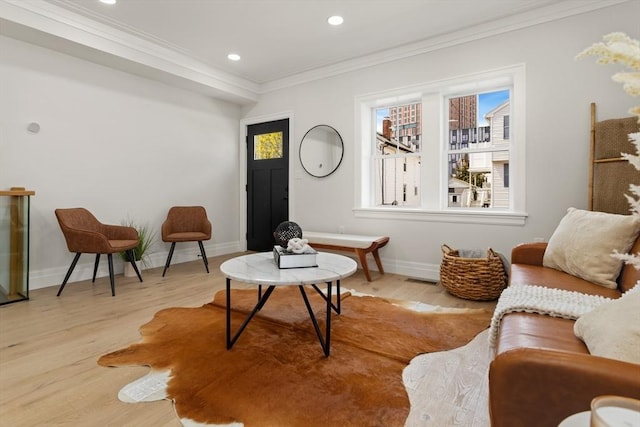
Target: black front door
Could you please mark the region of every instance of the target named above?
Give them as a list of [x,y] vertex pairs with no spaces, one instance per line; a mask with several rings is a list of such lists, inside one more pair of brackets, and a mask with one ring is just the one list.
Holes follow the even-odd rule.
[[280,222],[288,220],[288,187],[289,119],[284,119],[264,123],[249,125],[247,129],[247,250],[262,251],[272,250],[274,243],[273,233]]

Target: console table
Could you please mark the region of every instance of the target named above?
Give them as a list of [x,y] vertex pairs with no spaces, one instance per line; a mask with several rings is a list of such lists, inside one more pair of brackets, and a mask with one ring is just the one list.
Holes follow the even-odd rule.
[[[358,269],[355,261],[348,257],[330,253],[318,253],[317,258],[318,267],[281,269],[276,265],[271,252],[264,252],[245,255],[225,261],[220,267],[221,272],[226,276],[226,327],[227,349],[231,349],[251,320],[264,305],[275,288],[279,286],[298,286],[324,353],[326,357],[330,355],[331,312],[340,313],[340,279],[350,276]],[[250,284],[258,285],[258,302],[233,337],[231,334],[231,279]],[[326,315],[325,332],[323,336],[306,294],[304,285],[311,285],[313,289],[321,295],[326,302]],[[337,286],[336,305],[332,301],[332,289],[334,280]],[[318,288],[317,283],[327,283],[326,295]],[[262,294],[262,285],[268,286],[266,291]]]

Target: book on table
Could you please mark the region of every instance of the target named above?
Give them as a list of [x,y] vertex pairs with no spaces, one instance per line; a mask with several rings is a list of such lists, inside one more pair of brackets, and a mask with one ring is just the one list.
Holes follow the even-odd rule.
[[274,260],[277,266],[282,269],[289,268],[317,267],[317,251],[314,250],[310,253],[303,253],[299,254],[290,252],[278,245],[275,245],[273,249]]

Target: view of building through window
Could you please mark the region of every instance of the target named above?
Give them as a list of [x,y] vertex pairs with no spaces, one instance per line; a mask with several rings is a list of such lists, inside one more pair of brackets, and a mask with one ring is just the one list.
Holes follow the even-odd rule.
[[[443,119],[447,140],[443,142],[447,172],[447,207],[476,208],[510,208],[509,190],[510,126],[510,90],[495,91],[445,98],[446,115]],[[375,206],[386,206],[421,207],[421,157],[423,153],[423,105],[419,102],[405,104],[375,109],[376,123],[376,138],[373,158],[375,173]]]
[[509,127],[510,107],[509,90],[500,91],[448,98],[448,198],[447,207],[485,208],[490,207],[509,208],[509,184],[508,180],[509,152]]
[[419,102],[403,105],[376,109],[376,136],[374,160],[375,164],[375,204],[379,206],[390,205],[395,206],[420,207],[420,173],[422,133],[422,106]]

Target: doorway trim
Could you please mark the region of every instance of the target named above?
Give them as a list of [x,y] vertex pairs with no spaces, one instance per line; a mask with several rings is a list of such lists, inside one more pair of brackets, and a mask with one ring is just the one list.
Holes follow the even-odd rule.
[[289,171],[288,183],[289,191],[288,204],[289,218],[295,218],[294,205],[293,201],[295,197],[295,193],[293,184],[294,180],[294,159],[297,159],[298,148],[295,143],[297,140],[294,131],[293,120],[295,115],[290,111],[284,112],[244,118],[240,120],[239,143],[240,148],[239,165],[239,191],[240,209],[239,238],[240,248],[243,252],[247,250],[247,194],[246,190],[247,182],[247,150],[246,139],[248,134],[247,129],[249,125],[272,121],[287,119],[289,120]]

